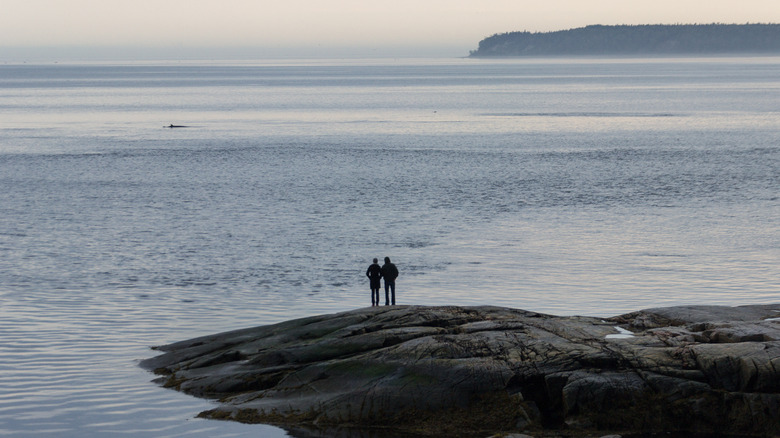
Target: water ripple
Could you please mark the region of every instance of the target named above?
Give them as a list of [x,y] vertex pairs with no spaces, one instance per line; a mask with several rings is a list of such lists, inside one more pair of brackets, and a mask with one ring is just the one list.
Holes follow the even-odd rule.
[[[401,270],[397,292],[401,304],[502,305],[547,313],[609,316],[642,308],[682,304],[742,304],[780,302],[780,234],[777,223],[780,152],[777,145],[780,63],[774,58],[743,60],[731,58],[722,61],[576,62],[453,61],[332,65],[174,66],[27,66],[13,70],[0,65],[0,254],[0,436],[69,437],[287,436],[279,429],[195,419],[214,404],[158,387],[137,362],[156,354],[150,347],[217,332],[367,306],[370,300],[364,272],[372,257],[390,256]],[[174,112],[195,129],[162,130]]]

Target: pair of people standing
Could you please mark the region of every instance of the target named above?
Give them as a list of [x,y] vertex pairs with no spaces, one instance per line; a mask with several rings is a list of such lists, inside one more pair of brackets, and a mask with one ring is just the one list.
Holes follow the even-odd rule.
[[385,257],[383,266],[379,266],[377,257],[373,259],[373,264],[369,266],[366,275],[369,279],[370,283],[372,302],[372,306],[376,306],[380,305],[379,301],[380,279],[384,279],[385,287],[385,295],[386,301],[385,305],[395,305],[395,280],[399,274],[397,267],[391,262],[389,257]]

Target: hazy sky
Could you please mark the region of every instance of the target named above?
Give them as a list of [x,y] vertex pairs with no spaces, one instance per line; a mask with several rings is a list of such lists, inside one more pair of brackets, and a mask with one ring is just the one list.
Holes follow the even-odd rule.
[[483,38],[492,34],[518,30],[551,31],[593,24],[636,24],[780,22],[780,0],[382,0],[27,0],[0,0],[0,48],[46,46],[131,46],[196,48],[200,47],[245,46],[274,49],[301,48],[328,50],[343,47],[382,50],[391,48],[438,47],[465,55]]

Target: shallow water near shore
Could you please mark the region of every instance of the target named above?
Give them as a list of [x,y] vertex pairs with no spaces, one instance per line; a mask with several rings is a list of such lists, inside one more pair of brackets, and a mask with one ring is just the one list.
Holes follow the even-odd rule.
[[385,60],[23,65],[0,65],[0,436],[287,436],[277,428],[195,419],[213,404],[158,387],[137,361],[157,354],[149,347],[218,332],[370,305],[365,269],[373,257],[390,256],[400,269],[398,304],[507,306],[551,314],[609,316],[650,307],[689,304],[739,305],[780,302],[780,145],[780,58],[723,58],[717,59]]

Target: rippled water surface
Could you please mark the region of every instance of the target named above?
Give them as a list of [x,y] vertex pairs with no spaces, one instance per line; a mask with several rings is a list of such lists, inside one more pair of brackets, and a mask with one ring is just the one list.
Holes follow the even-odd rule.
[[364,272],[372,257],[390,256],[399,267],[398,301],[403,304],[494,304],[557,314],[612,315],[648,307],[682,304],[780,303],[780,58],[727,58],[723,59],[583,60],[447,60],[309,61],[183,64],[179,63],[0,65],[0,436],[286,436],[279,429],[194,419],[212,403],[158,388],[137,361],[155,354],[149,347],[210,333],[365,306],[370,301]]

